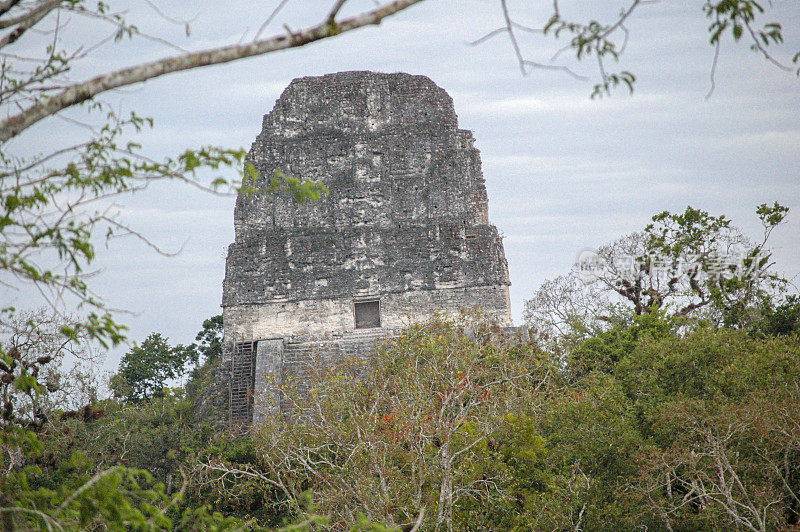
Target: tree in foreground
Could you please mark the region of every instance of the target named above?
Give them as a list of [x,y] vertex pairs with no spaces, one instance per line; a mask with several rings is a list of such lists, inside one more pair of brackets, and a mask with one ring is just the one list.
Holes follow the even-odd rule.
[[[181,520],[180,502],[186,485],[169,493],[146,469],[126,467],[120,463],[122,454],[104,464],[94,459],[107,442],[88,441],[83,446],[79,434],[103,417],[104,409],[97,404],[97,388],[82,381],[58,365],[65,358],[71,357],[84,364],[89,356],[82,338],[65,340],[61,330],[71,323],[44,310],[34,313],[21,314],[0,332],[2,341],[7,350],[0,358],[0,397],[3,403],[0,427],[0,523],[4,530],[72,530],[102,528],[155,530],[171,528],[176,520]],[[196,514],[198,526],[234,526],[238,521],[190,507],[186,513]]]
[[415,326],[384,345],[368,360],[318,361],[306,368],[304,392],[290,383],[282,389],[284,404],[291,405],[291,415],[271,418],[249,437],[227,437],[199,455],[195,467],[202,486],[227,508],[271,525],[296,518],[308,493],[333,530],[347,530],[365,520],[395,528],[470,529],[596,530],[609,528],[670,530],[727,529],[776,530],[799,522],[800,458],[797,387],[800,383],[800,345],[797,336],[761,336],[744,329],[699,327],[678,332],[664,316],[649,315],[636,335],[607,335],[602,342],[619,356],[602,369],[589,368],[577,377],[554,354],[529,341],[507,337],[485,322],[438,320]]
[[757,531],[778,530],[800,523],[800,418],[798,390],[800,385],[800,343],[797,336],[754,337],[747,331],[728,329],[701,329],[679,337],[643,340],[617,367],[615,375],[636,403],[637,414],[642,421],[640,430],[651,442],[640,452],[638,475],[630,479],[630,491],[643,499],[642,512],[649,511],[659,516],[666,529],[741,529]]
[[515,511],[547,483],[536,467],[544,446],[526,412],[534,412],[547,385],[551,369],[534,344],[506,336],[483,321],[465,317],[455,321],[440,319],[411,327],[399,337],[388,341],[367,361],[347,359],[331,364],[320,359],[308,367],[303,378],[308,387],[303,393],[290,384],[283,388],[284,401],[291,405],[291,415],[271,419],[258,429],[255,439],[256,465],[245,468],[220,460],[209,460],[204,466],[209,477],[226,490],[225,478],[257,478],[276,493],[275,505],[288,505],[310,487],[319,511],[329,516],[336,530],[358,521],[360,514],[373,521],[403,527],[420,522],[423,528],[460,529],[466,526],[489,527],[513,526],[516,522]]
[[[180,387],[166,389],[145,379],[137,383],[140,390],[150,386],[150,392],[139,397],[103,398],[90,374],[79,379],[59,366],[60,359],[71,357],[85,365],[90,355],[84,342],[64,341],[59,328],[69,323],[43,309],[36,313],[19,315],[12,332],[3,331],[2,340],[11,353],[0,361],[0,394],[2,409],[0,426],[0,525],[5,530],[82,530],[86,529],[137,530],[219,530],[257,528],[255,520],[244,512],[232,512],[198,484],[195,455],[210,446],[219,434],[209,425],[197,422],[193,405]],[[144,349],[158,348],[163,356],[173,349],[162,336],[153,334]],[[215,318],[209,319],[198,335],[213,343]],[[307,525],[324,522],[321,517],[304,512],[298,521]],[[168,373],[180,365],[168,357],[159,361]],[[286,530],[303,530],[303,524]]]
[[[509,337],[481,319],[438,320],[414,326],[381,347],[369,360],[317,360],[306,368],[307,389],[288,383],[281,391],[293,414],[271,419],[252,434],[221,434],[195,420],[193,404],[179,386],[154,399],[104,399],[78,411],[66,411],[48,398],[50,378],[26,365],[29,387],[11,394],[12,412],[30,412],[4,421],[2,436],[4,450],[0,483],[3,518],[17,528],[133,526],[164,529],[278,527],[293,523],[337,529],[378,530],[407,528],[592,530],[609,528],[774,530],[799,523],[800,449],[799,423],[800,343],[796,332],[770,335],[743,329],[699,327],[677,330],[665,316],[641,315],[636,335],[612,329],[597,340],[617,357],[576,376],[552,353],[523,338]],[[18,408],[24,397],[41,409]]]

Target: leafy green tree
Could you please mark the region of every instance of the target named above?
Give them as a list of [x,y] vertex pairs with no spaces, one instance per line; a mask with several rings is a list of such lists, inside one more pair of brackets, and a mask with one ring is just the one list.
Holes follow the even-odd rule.
[[796,295],[788,295],[780,304],[770,301],[762,310],[762,315],[760,323],[756,326],[758,331],[769,335],[790,335],[794,333],[800,332],[800,296]]
[[690,529],[742,529],[755,531],[782,530],[798,523],[800,506],[797,501],[800,490],[800,458],[799,433],[796,427],[799,399],[796,389],[781,387],[775,390],[750,393],[733,402],[719,402],[706,398],[702,401],[677,398],[669,401],[668,408],[661,409],[657,418],[661,434],[669,431],[670,445],[651,449],[641,457],[642,470],[634,489],[648,498],[650,508],[662,516],[665,524]]
[[682,336],[643,339],[617,366],[616,376],[635,406],[641,434],[653,443],[639,455],[640,473],[630,484],[633,492],[646,498],[645,508],[660,516],[665,528],[776,530],[798,523],[800,513],[797,498],[800,493],[800,434],[798,430],[798,386],[800,382],[800,343],[797,336],[755,337],[742,330],[703,328]]
[[588,376],[577,384],[553,394],[538,418],[537,429],[547,443],[546,469],[552,478],[552,487],[539,502],[537,529],[569,529],[598,530],[613,526],[625,529],[633,529],[637,523],[641,500],[627,492],[628,483],[639,474],[635,458],[644,445],[644,438],[638,423],[634,401],[630,400],[620,382],[613,376],[597,372]]
[[774,272],[770,253],[766,246],[772,231],[785,220],[788,209],[775,202],[771,207],[765,204],[758,206],[757,215],[762,223],[763,235],[758,243],[750,242],[724,215],[713,216],[704,211],[690,207],[680,214],[665,212],[655,215],[642,232],[629,235],[584,255],[568,274],[544,284],[525,305],[525,321],[561,348],[573,348],[584,340],[615,327],[631,325],[634,316],[661,313],[677,318],[689,317],[706,319],[724,326],[751,326],[758,320],[762,309],[785,289],[787,282]]
[[[180,388],[164,390],[160,401],[140,401],[134,404],[119,398],[96,399],[98,394],[90,382],[86,390],[79,388],[80,382],[62,379],[57,365],[67,354],[86,362],[85,343],[64,341],[59,329],[68,322],[43,312],[17,315],[14,331],[3,331],[4,344],[12,347],[0,361],[0,452],[0,526],[5,530],[62,529],[213,530],[240,529],[254,525],[254,519],[236,507],[224,507],[215,493],[206,490],[200,480],[203,471],[196,469],[196,457],[216,443],[230,452],[236,447],[211,427],[195,422],[194,407]],[[300,502],[301,509],[295,530],[325,521]],[[152,336],[153,343],[166,343],[165,339]],[[78,410],[65,410],[75,405],[86,405]],[[72,402],[61,398],[65,393],[73,397]],[[272,524],[281,525],[289,521],[277,520]]]
[[224,484],[230,477],[254,479],[268,485],[281,495],[273,503],[280,508],[311,488],[320,511],[330,516],[333,522],[354,523],[359,512],[371,520],[398,527],[415,523],[422,513],[422,526],[449,529],[468,527],[491,528],[515,522],[514,509],[546,485],[546,478],[534,475],[544,450],[544,442],[533,430],[529,417],[539,402],[537,391],[546,388],[549,376],[548,364],[534,344],[504,336],[482,320],[465,317],[454,321],[439,319],[409,328],[405,333],[382,346],[368,361],[346,360],[331,364],[319,359],[306,372],[307,394],[289,382],[282,391],[293,410],[292,415],[270,418],[257,430],[255,451],[258,459],[255,465],[239,466],[210,458],[205,465],[207,473],[217,480],[218,489],[234,493],[238,487]]
[[[765,247],[773,230],[785,220],[789,209],[775,202],[772,206],[761,204],[756,211],[763,228],[762,241],[754,243],[739,235],[725,215],[714,217],[703,211],[689,208],[682,214],[661,213],[653,218],[653,223],[644,228],[647,239],[643,268],[652,269],[665,265],[670,279],[663,293],[646,293],[651,298],[646,309],[660,308],[667,297],[679,294],[682,300],[677,314],[685,316],[708,305],[712,315],[726,326],[741,326],[753,320],[748,314],[766,304],[775,294],[786,286],[787,281],[772,271],[771,252]],[[650,255],[661,263],[653,263]],[[687,278],[682,280],[681,273]]]
[[623,358],[634,350],[640,341],[647,337],[661,338],[667,336],[674,336],[681,325],[685,321],[672,316],[667,316],[663,311],[639,316],[634,316],[630,325],[619,325],[599,333],[586,339],[567,354],[566,359],[567,365],[565,369],[571,380],[577,380],[594,372],[599,373],[614,374],[617,365]]
[[721,530],[725,529],[780,530],[799,521],[800,457],[797,390],[800,383],[800,352],[797,334],[786,336],[754,335],[748,330],[706,327],[676,328],[672,319],[658,323],[656,314],[636,317],[646,322],[627,328],[614,328],[586,341],[570,355],[587,362],[576,377],[576,369],[566,366],[564,375],[568,388],[554,388],[536,416],[536,431],[547,444],[543,469],[550,486],[537,500],[535,529],[621,529]]
[[228,422],[228,397],[226,388],[220,385],[220,368],[222,357],[223,322],[221,314],[205,320],[196,337],[196,342],[188,347],[195,351],[199,362],[190,372],[185,386],[186,396],[193,406],[193,416],[196,423],[203,425],[213,425],[224,431]]
[[139,345],[134,345],[121,359],[117,384],[118,390],[127,396],[129,400],[136,401],[146,400],[155,397],[160,397],[164,395],[168,380],[183,376],[191,363],[197,363],[198,352],[190,347],[179,345],[173,346],[169,344],[168,340],[159,333],[152,333]]
[[189,346],[197,351],[199,357],[205,361],[212,363],[220,359],[222,355],[223,319],[222,315],[217,315],[205,320],[202,325],[202,330],[199,331],[195,340],[199,343]]
[[[104,415],[104,407],[96,402],[96,389],[79,389],[80,381],[63,374],[58,366],[65,357],[74,357],[79,363],[88,360],[85,342],[64,338],[61,329],[71,326],[70,321],[41,312],[19,314],[2,328],[2,341],[7,350],[0,357],[0,523],[5,530],[148,529],[169,529],[185,509],[178,504],[182,496],[180,487],[168,490],[143,468],[130,468],[122,464],[126,451],[104,454],[113,438],[83,438],[79,432],[86,434]],[[197,525],[219,523],[235,526],[241,523],[237,520],[200,512]],[[154,439],[137,450],[143,458],[143,449],[152,452]],[[139,462],[139,466],[150,467],[158,462]],[[132,433],[140,434],[147,424],[143,423]],[[116,424],[115,437],[126,436],[119,432],[121,425]],[[64,410],[78,405],[86,405],[78,410]],[[202,507],[194,507],[185,511],[199,512]]]

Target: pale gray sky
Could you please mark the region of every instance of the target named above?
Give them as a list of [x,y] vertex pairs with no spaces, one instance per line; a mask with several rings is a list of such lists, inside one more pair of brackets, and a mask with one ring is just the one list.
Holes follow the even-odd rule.
[[[772,243],[778,266],[795,278],[800,270],[800,187],[800,83],[796,77],[769,64],[742,45],[723,44],[714,95],[706,101],[712,57],[700,3],[665,1],[643,6],[628,23],[631,38],[620,66],[639,76],[633,96],[620,91],[610,99],[590,100],[591,84],[561,73],[541,70],[522,77],[507,39],[500,36],[476,48],[467,44],[501,24],[499,0],[430,0],[376,26],[288,52],[163,77],[104,97],[120,109],[155,118],[155,129],[143,136],[145,146],[155,155],[175,154],[186,147],[210,144],[249,148],[279,94],[293,78],[347,70],[370,70],[427,75],[453,97],[461,127],[472,130],[482,157],[492,221],[502,232],[511,275],[514,320],[521,323],[523,303],[544,279],[566,272],[582,249],[594,248],[645,226],[651,215],[664,210],[681,211],[688,205],[726,215],[753,237],[758,236],[756,205],[777,200],[791,208],[789,222],[775,233]],[[121,319],[131,327],[130,339],[141,341],[148,333],[158,330],[176,342],[191,342],[203,319],[219,313],[226,247],[233,239],[233,200],[209,195],[177,185],[159,184],[136,196],[120,199],[124,219],[167,250],[184,249],[176,258],[161,257],[133,239],[117,240],[99,254],[103,274],[93,284],[111,305],[135,313]],[[163,2],[164,12],[193,20],[191,38],[134,1],[130,14],[143,28],[193,50],[249,38],[278,1],[255,3],[243,0],[223,3]],[[104,47],[77,76],[170,54],[170,50],[153,42]],[[42,150],[76,134],[66,123],[53,119],[41,123],[15,142],[20,151]],[[773,18],[782,21],[787,43],[775,53],[787,63],[800,47],[800,11],[794,1],[774,0]],[[278,32],[284,22],[295,29],[316,21],[330,2],[291,0],[268,32]],[[550,2],[510,2],[521,23],[542,26],[549,15]],[[564,42],[523,35],[522,47],[530,58],[546,62]],[[596,67],[589,62],[570,66],[596,79]],[[605,14],[579,12],[585,1],[564,6],[578,17]],[[613,14],[623,5],[616,2],[591,3]],[[353,0],[353,13],[373,6],[370,0]],[[18,305],[31,294],[12,295]],[[114,367],[120,355],[118,349],[108,363]]]

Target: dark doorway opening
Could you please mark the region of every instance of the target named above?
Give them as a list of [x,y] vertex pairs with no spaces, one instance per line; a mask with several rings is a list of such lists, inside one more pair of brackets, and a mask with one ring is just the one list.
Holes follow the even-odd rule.
[[378,328],[381,326],[380,311],[380,303],[377,299],[372,301],[364,301],[354,302],[355,324],[355,329],[372,328]]

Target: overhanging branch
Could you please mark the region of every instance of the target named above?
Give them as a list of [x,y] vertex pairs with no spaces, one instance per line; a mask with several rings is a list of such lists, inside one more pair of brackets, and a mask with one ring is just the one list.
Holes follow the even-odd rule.
[[424,0],[396,0],[390,3],[341,22],[332,22],[329,17],[318,24],[307,29],[245,44],[239,44],[179,55],[103,74],[87,81],[74,84],[54,96],[44,98],[34,105],[5,119],[0,125],[0,143],[15,137],[41,120],[62,110],[92,98],[98,94],[120,87],[135,84],[167,74],[236,60],[302,46],[366,26],[380,24],[382,20]]

